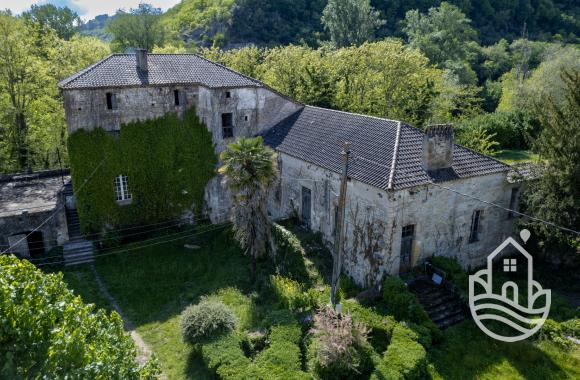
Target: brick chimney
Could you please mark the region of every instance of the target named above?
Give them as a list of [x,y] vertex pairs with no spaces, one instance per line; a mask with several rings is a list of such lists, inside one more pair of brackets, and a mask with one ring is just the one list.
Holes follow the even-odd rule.
[[453,129],[451,124],[436,124],[427,127],[423,138],[422,153],[422,166],[425,171],[432,171],[451,167],[453,162],[453,154],[454,138]]
[[142,49],[140,48],[135,50],[136,57],[137,67],[139,71],[143,73],[147,73],[148,72],[147,51],[146,49]]

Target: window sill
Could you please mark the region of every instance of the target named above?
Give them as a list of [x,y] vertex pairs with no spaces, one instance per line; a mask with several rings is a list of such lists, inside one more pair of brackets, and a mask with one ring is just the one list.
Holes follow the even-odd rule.
[[120,207],[121,206],[130,205],[132,203],[132,199],[126,199],[124,200],[118,200],[117,203]]

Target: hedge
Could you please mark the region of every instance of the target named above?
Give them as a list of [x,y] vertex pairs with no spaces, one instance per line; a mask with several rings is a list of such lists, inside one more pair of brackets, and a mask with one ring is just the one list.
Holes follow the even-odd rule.
[[300,326],[295,321],[287,325],[278,325],[272,326],[268,338],[269,344],[264,350],[257,354],[254,360],[247,357],[241,347],[243,338],[240,334],[233,333],[219,338],[211,343],[203,344],[201,348],[202,356],[208,368],[215,372],[222,379],[278,379],[282,380],[289,379],[306,379],[312,377],[302,370],[301,351],[299,345],[302,334]]
[[419,343],[417,334],[407,327],[399,323],[394,329],[391,341],[381,363],[377,365],[371,377],[372,380],[395,379],[402,379],[409,380],[422,379],[426,377],[427,354],[425,348]]
[[[82,231],[87,232],[98,232],[107,227],[129,224],[145,224],[178,218],[188,211],[198,214],[202,211],[205,186],[214,175],[217,162],[212,136],[205,125],[198,118],[193,107],[185,112],[181,119],[176,113],[169,113],[159,118],[129,123],[121,126],[120,135],[116,137],[100,128],[76,131],[69,137],[68,144],[72,177]],[[115,177],[126,174],[132,198],[130,205],[118,205],[115,194]]]

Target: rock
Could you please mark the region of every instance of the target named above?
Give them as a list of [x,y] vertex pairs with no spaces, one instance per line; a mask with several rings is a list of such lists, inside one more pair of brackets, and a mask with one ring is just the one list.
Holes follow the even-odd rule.
[[197,250],[201,248],[200,246],[193,244],[186,244],[185,243],[184,248],[192,250]]

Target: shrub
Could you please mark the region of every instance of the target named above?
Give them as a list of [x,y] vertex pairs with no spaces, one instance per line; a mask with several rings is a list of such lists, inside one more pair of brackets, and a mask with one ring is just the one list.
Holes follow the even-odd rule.
[[195,344],[210,340],[225,333],[229,332],[235,328],[236,320],[232,311],[225,305],[218,301],[204,299],[200,303],[190,306],[183,311],[181,318],[181,324],[182,334],[184,341],[191,344]]
[[360,305],[356,300],[346,300],[343,304],[343,308],[344,312],[349,313],[356,320],[364,324],[371,329],[370,342],[375,349],[379,352],[383,352],[386,350],[388,343],[391,339],[393,328],[398,324],[392,315],[384,316],[379,313],[372,307]]
[[314,318],[314,326],[311,332],[313,336],[309,349],[309,366],[312,372],[323,378],[345,378],[362,372],[370,367],[367,341],[368,329],[362,324],[354,322],[349,314],[338,315],[330,306],[325,306],[318,311]]
[[426,377],[426,352],[423,346],[417,342],[419,338],[415,332],[403,325],[399,325],[394,328],[391,342],[383,358],[383,362],[378,365],[370,378],[374,380],[389,379],[403,379],[407,380],[422,379]]
[[293,311],[298,310],[309,309],[315,306],[317,301],[316,294],[311,289],[305,290],[303,285],[296,281],[286,277],[278,275],[272,275],[270,278],[270,284],[274,293],[277,297],[281,306]]
[[547,339],[553,342],[562,348],[569,349],[573,347],[574,343],[567,338],[569,336],[577,338],[580,334],[580,319],[574,319],[560,323],[551,319],[547,319],[540,330],[539,339]]
[[[383,285],[383,299],[390,312],[394,315],[397,320],[402,321],[407,321],[412,322],[417,325],[420,325],[429,330],[430,338],[422,337],[421,342],[428,346],[432,341],[436,342],[442,339],[442,333],[432,321],[418,300],[408,289],[404,282],[398,277],[393,276],[387,278]],[[419,330],[424,333],[424,328]]]
[[151,361],[141,370],[136,362],[136,350],[132,341],[125,332],[120,316],[114,312],[109,316],[101,309],[95,312],[92,305],[85,305],[79,296],[75,297],[62,280],[62,274],[44,274],[27,261],[18,259],[12,256],[0,256],[0,379],[34,378],[59,379],[68,378],[81,379],[85,378],[120,379],[154,379],[158,371],[156,360]]

